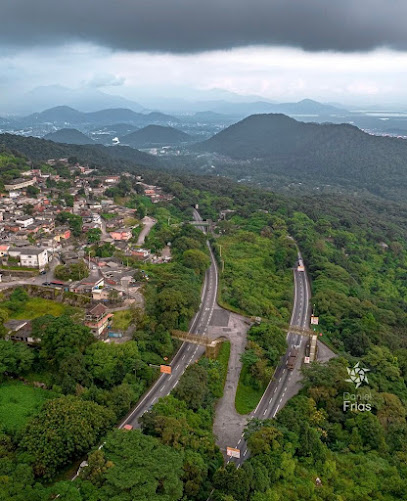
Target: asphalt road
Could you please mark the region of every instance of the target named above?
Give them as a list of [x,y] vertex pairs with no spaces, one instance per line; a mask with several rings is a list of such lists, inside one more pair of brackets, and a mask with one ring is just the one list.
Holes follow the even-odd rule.
[[[291,332],[287,332],[287,340],[288,348],[255,410],[250,414],[250,418],[267,419],[271,419],[275,417],[278,412],[286,403],[291,398],[297,393],[301,387],[301,374],[300,369],[304,356],[307,337]],[[290,324],[292,326],[305,328],[309,328],[310,312],[310,291],[308,282],[306,272],[300,272],[295,269],[294,274],[295,291],[293,309]],[[249,452],[245,441],[242,435],[235,447],[240,450],[240,459],[229,458],[227,462],[234,461],[238,468],[249,456]],[[291,352],[294,348],[298,348],[299,352],[294,369],[289,371],[286,366],[288,358]]]
[[[188,366],[193,363],[204,354],[205,348],[200,346],[184,342],[175,356],[171,363],[171,374],[162,373],[158,379],[128,416],[122,422],[119,426],[119,429],[128,424],[135,428],[139,426],[139,418],[155,404],[159,398],[168,395],[173,389]],[[216,262],[209,243],[207,243],[211,258],[211,264],[206,273],[201,298],[201,304],[198,312],[192,321],[189,332],[196,334],[200,334],[205,335],[210,324],[216,304],[216,298],[218,282],[218,275]],[[194,216],[197,221],[201,220],[199,214],[195,211]]]
[[148,216],[145,216],[142,220],[143,228],[140,233],[138,237],[137,244],[137,246],[141,246],[145,244],[145,239],[148,235],[152,227],[156,224],[156,220]]

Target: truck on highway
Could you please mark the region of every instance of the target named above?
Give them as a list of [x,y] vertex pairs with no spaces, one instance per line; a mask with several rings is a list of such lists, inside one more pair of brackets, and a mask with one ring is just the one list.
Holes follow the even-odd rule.
[[298,354],[298,350],[297,348],[293,348],[291,351],[286,364],[288,370],[290,370],[290,371],[294,369],[296,361]]
[[305,270],[304,262],[303,262],[302,258],[299,258],[298,261],[297,271],[302,272],[306,271]]

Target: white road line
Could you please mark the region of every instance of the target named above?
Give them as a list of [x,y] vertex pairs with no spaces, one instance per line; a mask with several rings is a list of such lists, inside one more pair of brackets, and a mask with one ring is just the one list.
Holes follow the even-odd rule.
[[273,419],[275,417],[277,413],[280,406],[281,405],[278,405],[273,415]]
[[264,416],[266,414],[268,409],[266,408],[264,412],[263,413]]
[[246,448],[243,454],[243,456],[246,456],[247,452],[247,450]]
[[178,364],[175,368],[175,370],[178,370],[180,364]]
[[182,360],[186,359],[185,358],[185,353],[182,357]]
[[239,439],[241,440],[239,440],[237,445],[240,445],[241,441],[242,443],[242,438]]

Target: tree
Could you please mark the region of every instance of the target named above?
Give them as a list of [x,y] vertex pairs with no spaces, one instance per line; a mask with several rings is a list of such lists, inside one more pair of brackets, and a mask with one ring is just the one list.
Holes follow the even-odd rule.
[[5,326],[4,325],[8,320],[9,316],[9,312],[4,308],[0,308],[0,339],[5,337],[7,333],[7,330]]
[[101,229],[97,228],[91,228],[87,233],[87,242],[91,244],[94,243],[98,243],[100,240],[102,233]]
[[199,365],[194,364],[189,366],[184,374],[181,378],[174,392],[175,397],[186,402],[189,408],[196,410],[202,407],[205,398],[208,392],[208,377],[206,369]]
[[140,367],[141,361],[136,341],[129,341],[123,344],[117,344],[95,343],[89,346],[86,351],[85,360],[87,369],[92,376],[95,383],[107,388],[111,387],[122,382],[126,374],[132,373]]
[[185,266],[192,269],[199,275],[203,275],[210,264],[210,258],[203,252],[197,249],[186,250],[183,254],[183,262]]
[[74,236],[79,237],[82,233],[82,217],[68,212],[60,212],[56,217],[56,221],[62,224],[68,223],[72,232]]
[[76,323],[68,316],[55,317],[47,315],[33,320],[33,336],[41,339],[40,348],[40,356],[48,362],[53,368],[58,369],[62,361],[76,352],[83,353],[86,347],[95,341],[93,334],[88,327]]
[[0,339],[0,375],[5,375],[18,376],[29,371],[31,368],[34,358],[34,354],[32,350],[24,344],[16,343],[2,339]]
[[157,501],[161,499],[169,501],[175,501],[181,499],[183,494],[183,487],[181,479],[183,473],[182,469],[183,457],[182,453],[160,443],[156,438],[144,435],[138,430],[128,432],[120,430],[116,430],[108,435],[102,451],[104,460],[99,453],[97,458],[91,458],[92,470],[86,474],[88,479],[102,486],[97,490],[100,501],[109,501],[113,499],[119,499],[123,501],[142,501],[146,500]]
[[112,424],[114,420],[114,416],[112,412],[93,402],[83,401],[76,397],[68,396],[46,401],[40,412],[28,423],[21,441],[21,447],[30,455],[35,475],[51,479],[60,468],[89,450]]
[[89,276],[89,271],[88,267],[82,259],[80,262],[63,265],[56,265],[54,272],[55,277],[59,279],[64,281],[71,280],[81,280]]

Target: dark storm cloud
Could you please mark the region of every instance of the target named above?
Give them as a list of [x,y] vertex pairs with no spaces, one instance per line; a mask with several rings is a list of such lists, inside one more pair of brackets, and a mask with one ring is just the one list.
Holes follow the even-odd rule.
[[407,49],[407,0],[401,0],[66,0],[0,0],[0,42],[7,46],[53,45],[74,41],[86,41],[119,50],[172,52],[185,53],[252,45],[288,45],[310,50],[364,51],[383,46],[402,50]]

